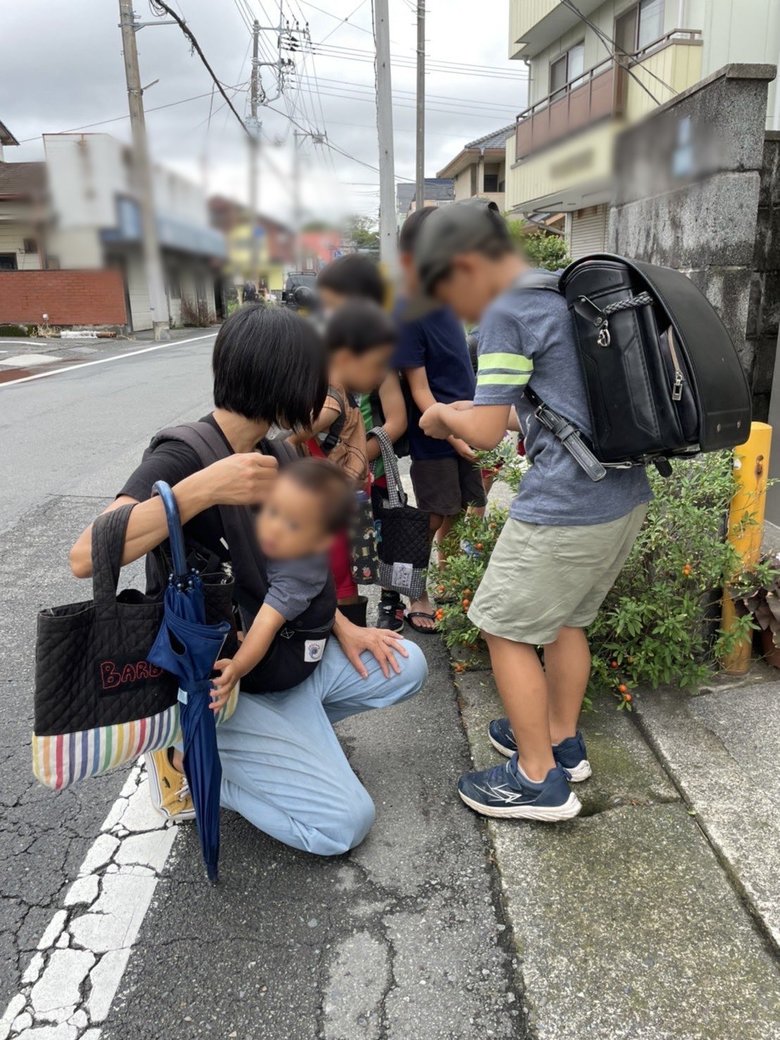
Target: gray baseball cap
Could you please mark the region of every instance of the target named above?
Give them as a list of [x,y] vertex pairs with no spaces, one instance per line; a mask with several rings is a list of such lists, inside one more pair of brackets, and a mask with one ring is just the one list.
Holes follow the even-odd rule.
[[455,255],[462,253],[480,250],[493,244],[511,245],[511,236],[506,222],[493,201],[476,198],[439,207],[421,226],[414,252],[415,263],[423,291],[430,294],[438,280],[446,274]]

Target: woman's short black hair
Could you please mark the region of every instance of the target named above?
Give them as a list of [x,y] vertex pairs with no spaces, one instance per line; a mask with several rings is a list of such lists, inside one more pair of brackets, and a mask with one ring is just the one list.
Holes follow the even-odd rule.
[[322,408],[327,392],[327,356],[323,342],[311,323],[286,308],[259,303],[241,307],[223,323],[217,336],[212,357],[215,406],[257,422],[277,423],[291,429],[305,428]]
[[397,338],[397,329],[393,320],[382,308],[372,301],[355,299],[348,301],[336,310],[327,323],[325,334],[326,347],[330,350],[345,348],[354,354],[360,355],[375,347],[393,345]]
[[359,254],[348,254],[327,264],[318,274],[317,283],[318,288],[325,288],[339,295],[349,298],[358,298],[371,300],[379,305],[383,305],[385,298],[385,283],[380,270],[375,262],[367,257]]

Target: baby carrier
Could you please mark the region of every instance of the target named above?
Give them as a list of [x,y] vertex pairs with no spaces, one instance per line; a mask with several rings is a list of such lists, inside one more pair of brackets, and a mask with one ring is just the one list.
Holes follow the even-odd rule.
[[576,260],[559,275],[537,270],[519,279],[519,289],[545,289],[564,295],[571,314],[591,419],[591,437],[589,441],[562,415],[549,408],[530,387],[525,390],[539,422],[551,431],[594,481],[604,478],[607,468],[623,468],[654,463],[663,475],[671,475],[670,458],[690,458],[700,453],[735,447],[748,439],[751,421],[751,398],[747,380],[733,343],[720,317],[697,286],[679,271],[610,254],[595,254]]
[[[277,634],[266,656],[241,682],[242,692],[261,693],[289,689],[308,678],[319,664],[333,625],[337,603],[333,582],[330,577],[325,586],[299,617],[285,623]],[[268,591],[266,561],[257,543],[253,513],[249,506],[218,506],[235,579],[235,595],[244,631],[248,630]],[[215,427],[206,422],[192,422],[162,430],[153,438],[147,453],[151,453],[160,443],[173,440],[185,443],[195,452],[204,467],[230,455],[229,449]],[[262,441],[263,453],[276,456],[281,465],[297,456],[292,448],[282,442]]]

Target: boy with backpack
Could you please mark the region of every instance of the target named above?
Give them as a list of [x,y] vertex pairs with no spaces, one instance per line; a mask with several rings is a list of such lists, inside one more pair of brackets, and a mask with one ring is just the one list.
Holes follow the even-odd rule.
[[[644,468],[610,469],[600,481],[592,481],[561,443],[535,416],[535,408],[525,395],[526,386],[588,438],[590,431],[589,411],[569,312],[563,296],[533,286],[527,263],[516,253],[503,217],[485,204],[457,203],[436,211],[425,223],[414,254],[423,290],[450,306],[466,321],[479,322],[479,361],[475,401],[431,405],[419,421],[424,433],[435,438],[459,437],[481,450],[495,447],[518,414],[531,464],[470,608],[469,617],[486,638],[497,686],[508,717],[490,722],[488,738],[509,761],[493,768],[461,777],[458,787],[462,800],[475,811],[490,817],[556,821],[576,817],[582,806],[568,784],[586,779],[592,774],[578,720],[590,673],[590,652],[585,634],[627,557],[643,521],[651,495]],[[544,646],[544,666],[536,653]]]

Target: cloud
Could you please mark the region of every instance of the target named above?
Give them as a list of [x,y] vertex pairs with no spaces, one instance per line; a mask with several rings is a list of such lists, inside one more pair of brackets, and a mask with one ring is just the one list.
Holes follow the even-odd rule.
[[[44,0],[26,0],[21,4],[4,4],[0,57],[5,82],[19,85],[7,98],[0,116],[23,145],[5,152],[8,161],[42,158],[41,135],[117,118],[91,130],[130,139],[116,0],[72,0],[66,5]],[[308,22],[314,49],[293,54],[297,69],[284,96],[262,112],[261,209],[286,219],[291,215],[292,126],[284,111],[305,127],[325,131],[334,145],[372,167],[378,165],[372,65],[366,53],[373,49],[370,0],[355,10],[357,0],[285,0],[285,17]],[[427,77],[426,174],[432,176],[469,140],[509,123],[525,103],[524,67],[507,59],[507,2],[485,4],[485,13],[464,0],[429,5],[426,39],[432,66]],[[145,92],[148,131],[154,158],[199,181],[206,177],[208,189],[244,199],[248,198],[245,136],[217,92],[211,100],[211,80],[176,25],[142,28],[137,35],[143,84],[160,81]],[[248,17],[256,15],[266,26],[279,15],[271,0],[177,0],[182,11],[241,115],[246,115],[250,62]],[[368,167],[306,139],[301,149],[304,205],[308,215],[334,216],[348,212],[375,213],[378,205],[378,174]],[[412,0],[391,0],[396,175],[414,177],[415,19]],[[440,65],[489,66],[496,75],[461,74]],[[144,0],[135,0],[140,20],[156,21]],[[262,34],[266,59],[275,45],[273,33]],[[269,69],[263,68],[263,80],[270,94],[273,86]]]

